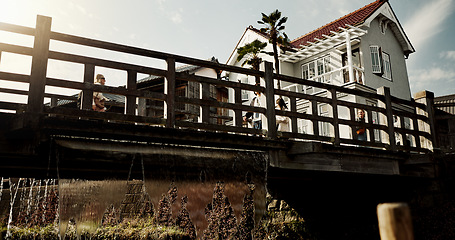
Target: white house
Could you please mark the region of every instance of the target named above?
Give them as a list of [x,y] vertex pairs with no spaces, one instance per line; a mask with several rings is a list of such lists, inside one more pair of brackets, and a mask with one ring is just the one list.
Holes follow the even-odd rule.
[[[400,98],[410,100],[411,96],[406,65],[406,58],[415,51],[396,16],[389,2],[385,0],[378,0],[291,41],[292,51],[281,52],[279,56],[280,64],[280,74],[356,89],[367,91],[376,92],[378,88],[385,86],[391,88],[391,95]],[[236,61],[238,55],[236,49],[256,39],[268,43],[268,36],[250,26],[245,31],[226,64],[239,66],[242,64]],[[295,84],[291,85],[282,83],[282,89],[324,96],[329,93],[320,89]],[[229,80],[254,83],[254,78],[240,75],[229,74]],[[343,100],[375,105],[378,103],[364,98],[345,96]],[[307,128],[306,120],[301,120],[298,125],[298,132],[311,133],[312,130]],[[302,100],[298,105],[298,110],[302,112],[309,111],[310,104]],[[327,107],[320,103],[318,111],[320,115],[331,116]],[[329,136],[331,131],[329,124],[321,124],[322,134]],[[273,62],[273,57],[262,53],[261,58],[266,61]],[[349,138],[351,132],[346,125],[346,131],[342,131],[341,136]],[[245,103],[251,100],[252,92],[244,95]],[[339,114],[349,118],[348,111],[339,110]],[[266,51],[271,51],[271,44],[268,44]],[[377,121],[378,116],[373,116],[373,121]],[[374,135],[379,139],[379,134]]]

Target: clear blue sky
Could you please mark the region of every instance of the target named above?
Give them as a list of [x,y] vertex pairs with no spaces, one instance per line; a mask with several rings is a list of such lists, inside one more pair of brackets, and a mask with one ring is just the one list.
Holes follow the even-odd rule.
[[[374,0],[288,0],[284,1],[258,0],[241,1],[237,0],[224,1],[214,0],[132,0],[126,1],[94,0],[0,0],[0,22],[6,22],[25,26],[34,27],[37,14],[52,17],[52,30],[59,32],[187,56],[206,60],[214,55],[220,62],[225,63],[246,27],[250,25],[258,27],[257,21],[261,16],[261,12],[269,13],[278,8],[289,19],[285,30],[290,38],[294,39],[332,21],[373,1]],[[455,0],[390,0],[392,7],[416,50],[407,61],[412,93],[425,89],[434,92],[436,96],[451,94],[455,94],[455,13]],[[61,66],[55,63],[49,74],[57,77],[81,79],[82,73],[71,66]],[[0,69],[16,72],[24,72],[21,66],[12,66],[19,63],[6,55],[2,57]],[[121,85],[124,78],[122,74],[105,70],[109,84]],[[0,36],[0,41],[16,41],[14,36]],[[67,46],[54,45],[55,49],[74,51]]]

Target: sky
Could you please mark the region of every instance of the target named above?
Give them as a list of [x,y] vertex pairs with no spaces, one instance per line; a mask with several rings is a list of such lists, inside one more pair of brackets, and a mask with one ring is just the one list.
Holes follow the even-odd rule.
[[[261,13],[269,13],[278,8],[288,19],[285,31],[290,39],[294,39],[368,4],[374,0],[287,0],[283,1],[261,0],[223,0],[135,0],[123,1],[101,0],[0,0],[0,21],[34,28],[37,14],[52,17],[52,31],[74,35],[201,59],[208,59],[214,56],[222,63],[226,63],[242,34],[249,25],[260,28],[257,22],[261,17]],[[411,42],[416,50],[407,61],[409,79],[412,93],[424,90],[434,92],[436,96],[455,94],[455,8],[455,0],[390,0],[391,5]],[[78,81],[82,79],[84,69],[80,65],[49,61],[48,76]],[[29,74],[31,58],[3,53],[0,60],[0,71],[5,71]],[[76,53],[80,51],[89,55],[110,58],[112,53],[54,43],[50,43],[52,49]],[[126,73],[108,69],[96,68],[97,73],[101,72],[105,74],[108,86],[126,85]],[[0,32],[0,42],[20,43],[31,47],[34,39]],[[151,60],[138,58],[126,54],[114,59],[134,63],[146,63]],[[0,80],[0,87],[11,87],[10,83]],[[16,84],[18,88],[27,88],[23,85]],[[0,94],[0,99],[10,95]],[[155,63],[164,66],[162,62]]]

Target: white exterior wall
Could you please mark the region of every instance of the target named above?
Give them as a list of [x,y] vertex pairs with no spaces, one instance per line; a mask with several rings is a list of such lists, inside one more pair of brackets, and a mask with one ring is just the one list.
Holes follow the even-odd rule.
[[213,69],[209,68],[203,68],[199,69],[196,73],[195,71],[195,75],[200,76],[208,77],[217,79],[217,74]]
[[[368,30],[368,34],[362,36],[361,43],[361,51],[363,55],[365,76],[365,85],[375,89],[384,86],[391,88],[391,95],[404,99],[411,100],[411,95],[404,53],[402,47],[399,43],[395,35],[389,26],[383,35],[380,30],[378,18],[377,18],[370,22],[370,27]],[[392,72],[392,79],[391,81],[380,76],[372,73],[372,65],[369,45],[377,45],[381,47],[382,51],[387,53],[390,55],[390,59]]]
[[[263,42],[268,43],[268,39],[249,29],[247,29],[237,45],[237,48],[244,46],[249,43],[257,39]],[[228,77],[230,81],[234,81],[236,82],[243,81],[246,83],[253,85],[255,84],[255,76],[247,76],[243,74],[233,73],[229,73]],[[237,61],[238,54],[237,53],[237,49],[234,49],[234,51],[227,63],[229,65],[241,67],[242,61]],[[263,53],[258,55],[263,61],[274,62],[274,57]],[[246,91],[243,93],[248,95],[248,101],[245,101],[244,104],[250,104],[250,102],[253,98],[255,96],[253,92],[249,91]],[[265,117],[261,114],[258,119],[253,119],[256,120],[261,119],[262,123],[263,129],[266,129],[267,123]],[[235,99],[233,89],[229,89],[229,102],[233,103]],[[263,94],[259,99],[259,106],[266,106],[266,101]],[[274,47],[269,43],[263,51],[272,52]],[[260,66],[260,70],[264,72],[264,62]],[[263,79],[261,79],[261,86],[265,86],[265,83]],[[246,64],[242,67],[247,68],[252,67]],[[230,110],[230,116],[234,116],[234,112]]]
[[[414,50],[408,41],[406,46],[401,45],[403,41],[406,37],[402,31],[396,29],[401,29],[390,7],[387,3],[373,14],[364,24],[358,27],[365,29],[367,33],[358,38],[351,39],[351,50],[359,48],[360,60],[361,67],[363,70],[362,85],[355,83],[344,83],[344,73],[348,69],[333,72],[330,76],[330,84],[352,88],[360,89],[373,92],[377,89],[383,86],[389,87],[393,96],[404,99],[411,99],[410,89],[405,59],[404,48],[411,52]],[[341,43],[333,48],[301,60],[295,63],[285,62],[280,61],[280,74],[302,78],[302,65],[325,56],[330,56],[330,66],[332,71],[343,67],[342,54],[346,52],[346,43]],[[390,57],[391,72],[392,76],[390,80],[372,72],[372,66],[370,48],[371,44],[381,47],[382,52],[387,53]],[[264,42],[269,42],[266,38],[253,31],[248,29],[240,41],[237,47],[243,46],[248,43],[258,39]],[[298,119],[298,132],[312,134],[312,126],[310,121]],[[347,96],[339,96],[341,100],[372,105],[378,104],[360,97]],[[351,126],[340,126],[340,137],[345,138],[352,138]],[[300,112],[310,112],[311,108],[307,101],[299,101],[296,109]],[[338,110],[340,119],[350,119],[349,108],[340,107]],[[381,17],[388,21],[389,26],[383,34],[378,24]],[[237,56],[236,49],[227,64],[231,65],[240,66],[241,64],[236,61]],[[315,94],[322,96],[327,95],[327,92],[317,92],[322,89],[311,89],[305,88],[308,94]],[[302,87],[296,88],[289,88],[291,84],[282,81],[281,86],[282,89],[287,89],[302,91]],[[237,81],[246,76],[239,76],[235,74],[230,74],[228,78],[232,81]],[[262,59],[265,61],[274,62],[273,56],[261,54]],[[332,116],[333,111],[329,107],[327,112],[319,115]],[[255,79],[251,76],[248,80],[248,84],[254,84]],[[266,51],[272,52],[272,45],[268,44]],[[261,98],[261,106],[265,106],[265,99]],[[229,97],[233,101],[234,95],[232,90]],[[362,74],[355,69],[353,74]],[[377,116],[373,116],[373,121],[378,121]],[[263,128],[265,129],[267,125],[263,120]],[[253,95],[251,91],[249,99],[252,99]],[[333,130],[328,135],[333,137]],[[390,23],[395,27],[393,32]],[[323,106],[319,106],[319,110],[323,109]],[[260,68],[263,72],[263,63]],[[260,84],[264,87],[264,81]],[[328,128],[333,129],[333,125]],[[379,134],[375,134],[377,139]],[[395,34],[399,34],[398,38]]]

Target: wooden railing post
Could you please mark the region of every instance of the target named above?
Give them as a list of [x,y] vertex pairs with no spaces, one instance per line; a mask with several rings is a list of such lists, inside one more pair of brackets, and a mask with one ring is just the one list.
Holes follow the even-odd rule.
[[386,112],[386,120],[388,129],[387,134],[388,132],[388,139],[390,146],[390,150],[395,151],[397,150],[395,138],[394,123],[391,98],[390,89],[391,88],[385,87],[384,86],[377,89],[377,93],[385,96],[385,101],[382,105],[380,101],[377,106],[381,106],[385,108]]
[[377,205],[377,210],[378,222],[381,240],[413,240],[414,238],[412,223],[411,214],[408,205],[404,203],[386,203]]
[[45,90],[47,69],[49,49],[51,26],[52,18],[39,15],[37,17],[33,50],[31,69],[30,79],[27,111],[30,113],[37,113],[39,114],[43,112],[44,96]]
[[166,100],[164,103],[164,113],[166,120],[166,127],[170,128],[174,128],[175,126],[175,98],[176,80],[175,63],[175,59],[171,58],[167,58],[167,71],[165,79],[164,93],[166,94]]
[[[209,123],[210,113],[210,106],[206,105],[202,105],[201,108],[201,121],[204,123]],[[207,83],[201,83],[201,99],[204,100],[209,100],[210,98],[210,85]]]
[[[419,149],[421,148],[420,135],[416,133],[412,136],[414,136],[415,144],[416,144],[416,148]],[[413,130],[415,131],[419,131],[420,127],[419,126],[418,120],[417,118],[413,118],[412,121]],[[417,110],[416,108],[416,112],[417,114]]]
[[[424,141],[422,145],[422,147],[426,147],[433,151],[434,148],[438,148],[437,141],[437,139],[435,127],[434,106],[434,93],[429,91],[422,91],[415,94],[415,101],[426,105],[426,109],[422,109],[426,114],[428,118],[428,121],[429,129],[422,127],[421,129],[430,133],[432,138],[427,140],[431,143],[429,143]],[[422,114],[422,111],[418,111],[417,114]],[[419,128],[421,127],[416,127]]]
[[[375,132],[374,127],[370,127],[372,128],[367,128],[369,129],[370,141],[371,142],[375,142]],[[368,123],[373,124],[373,112],[374,111],[370,110],[365,111],[367,112]]]
[[[135,115],[136,109],[136,97],[134,96],[126,96],[125,113],[125,114],[130,115]],[[128,70],[127,73],[127,89],[130,90],[136,90],[137,88],[137,72],[132,70]]]
[[330,89],[331,94],[332,106],[333,119],[334,135],[335,135],[334,144],[335,146],[339,146],[340,144],[340,134],[339,127],[338,108],[337,99],[336,90],[333,88]]
[[[93,90],[91,89],[84,89],[83,91],[82,89],[81,104],[81,109],[86,110],[90,110],[92,109],[93,95]],[[93,85],[94,81],[94,78],[95,66],[91,64],[85,64],[84,67],[84,83],[86,87],[89,86]]]
[[[293,133],[298,133],[298,129],[297,118],[295,117],[291,117],[291,129]],[[292,97],[291,95],[290,100],[290,111],[295,113],[297,110],[296,97]]]
[[[312,115],[315,116],[315,117],[319,115],[318,112],[318,104],[316,100],[311,100],[311,103]],[[319,136],[319,121],[317,120],[311,120],[313,125],[313,135],[315,136]]]
[[57,107],[58,105],[58,98],[54,97],[51,98],[50,106],[53,107]]
[[273,64],[270,62],[265,62],[265,74],[264,78],[265,82],[266,89],[265,87],[266,105],[266,113],[267,123],[268,129],[267,136],[272,139],[277,138],[276,118],[275,107],[275,93],[274,89],[273,68]]
[[[350,119],[352,121],[356,121],[356,112],[354,107],[349,107]],[[357,139],[356,127],[352,127],[351,125],[351,132],[352,138],[353,140]]]
[[[234,112],[234,125],[237,127],[242,127],[243,121],[242,110],[235,109]],[[237,104],[242,104],[242,89],[238,88],[234,88],[234,103]]]
[[[395,136],[401,136],[401,143],[403,146],[410,147],[407,143],[407,141],[406,134],[404,133],[398,133],[400,134],[395,134]],[[406,129],[405,120],[406,119],[402,116],[399,117],[400,124],[399,124],[401,129]]]
[[438,147],[436,138],[437,139],[435,127],[435,123],[434,106],[434,93],[429,91],[426,91],[425,97],[426,96],[425,102],[426,106],[426,111],[428,115],[429,122],[431,134],[431,138],[433,149],[436,148],[440,148]]
[[139,98],[138,101],[138,116],[147,116],[147,99],[143,98]]

